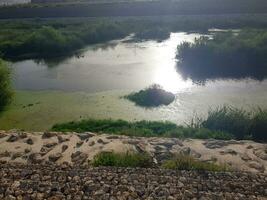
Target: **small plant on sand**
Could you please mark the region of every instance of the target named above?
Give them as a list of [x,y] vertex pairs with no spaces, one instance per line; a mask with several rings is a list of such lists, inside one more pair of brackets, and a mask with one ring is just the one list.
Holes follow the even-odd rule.
[[125,153],[103,152],[101,152],[95,156],[93,160],[92,165],[96,167],[101,166],[106,166],[125,167],[151,167],[152,165],[152,158],[146,153],[133,153],[129,152]]
[[185,170],[192,170],[211,171],[225,171],[229,170],[227,166],[225,165],[219,165],[214,163],[202,162],[204,161],[199,161],[188,155],[179,154],[175,156],[174,157],[174,158],[170,160],[165,161],[162,165],[162,167],[166,169]]
[[175,99],[175,95],[162,89],[159,85],[155,84],[143,90],[141,90],[138,92],[130,94],[124,97],[127,99],[134,102],[137,105],[144,107],[157,107],[161,105],[168,105],[174,101]]

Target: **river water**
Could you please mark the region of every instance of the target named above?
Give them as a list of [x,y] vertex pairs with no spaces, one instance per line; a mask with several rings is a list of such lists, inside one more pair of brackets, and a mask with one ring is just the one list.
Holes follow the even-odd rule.
[[[205,114],[211,107],[215,107],[227,104],[238,107],[249,108],[259,107],[267,108],[267,80],[255,80],[248,77],[240,79],[232,79],[220,77],[213,79],[207,79],[204,83],[198,84],[195,80],[183,78],[183,74],[176,70],[177,63],[175,59],[176,49],[178,44],[184,41],[193,42],[195,38],[200,37],[200,34],[172,33],[169,39],[161,42],[152,41],[136,42],[127,42],[123,40],[114,41],[104,44],[89,46],[77,55],[71,56],[67,58],[61,58],[43,61],[37,60],[26,60],[13,63],[14,73],[14,84],[17,90],[46,91],[82,92],[92,95],[101,93],[105,94],[123,94],[142,89],[152,84],[159,84],[165,89],[176,94],[176,99],[172,104],[151,110],[147,110],[140,108],[135,108],[134,104],[127,104],[120,98],[115,99],[117,102],[114,108],[121,109],[127,108],[127,112],[135,111],[141,112],[140,117],[136,114],[137,119],[149,119],[179,121],[183,121],[190,118],[196,112]],[[125,115],[120,116],[116,110],[116,118],[125,117]],[[112,112],[105,115],[109,118],[113,117]]]

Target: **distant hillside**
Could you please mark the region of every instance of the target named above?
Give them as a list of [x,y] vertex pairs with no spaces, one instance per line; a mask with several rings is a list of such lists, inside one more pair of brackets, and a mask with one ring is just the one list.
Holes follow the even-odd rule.
[[28,4],[24,6],[14,6],[1,8],[0,13],[0,18],[4,19],[11,18],[32,18],[63,17],[96,17],[119,16],[145,16],[168,15],[187,15],[220,14],[242,14],[267,13],[267,0],[234,0],[236,1],[228,0],[189,0],[173,1],[165,0],[167,1],[160,0],[162,1],[125,1],[125,2],[93,4],[78,3],[74,4],[46,4],[45,6],[32,4]]

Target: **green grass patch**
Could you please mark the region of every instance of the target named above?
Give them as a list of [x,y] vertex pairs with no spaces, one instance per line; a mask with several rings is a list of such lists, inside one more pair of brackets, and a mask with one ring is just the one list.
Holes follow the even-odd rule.
[[106,166],[125,167],[143,167],[143,168],[147,167],[151,167],[153,162],[152,161],[152,157],[145,153],[144,154],[136,153],[128,153],[130,152],[124,153],[123,153],[103,152],[101,152],[95,156],[92,162],[92,165],[95,167],[102,166]]
[[190,156],[186,155],[178,154],[180,155],[176,155],[173,159],[165,161],[162,165],[162,168],[168,169],[179,170],[191,170],[210,171],[229,171],[229,168],[225,165],[219,165],[214,163],[210,163],[201,161],[199,161]]
[[232,134],[237,139],[253,139],[251,140],[266,142],[267,140],[267,110],[262,109],[258,108],[253,111],[247,111],[243,109],[239,109],[228,106],[225,106],[212,110],[208,113],[208,117],[200,123],[200,126],[214,131],[220,131]]
[[84,132],[89,131],[99,133],[107,133],[112,134],[133,136],[152,137],[188,138],[207,139],[211,138],[224,140],[235,139],[243,140],[244,139],[249,139],[261,142],[267,142],[267,110],[257,109],[253,111],[248,111],[241,109],[234,108],[229,106],[225,106],[209,111],[207,119],[200,119],[197,123],[193,123],[187,126],[179,126],[171,122],[151,121],[144,121],[130,122],[122,120],[113,120],[109,119],[105,120],[99,120],[93,119],[69,122],[67,123],[57,124],[52,127],[53,131],[69,132],[73,131],[78,132]]
[[52,130],[54,131],[69,132],[73,131],[78,132],[84,132],[89,131],[97,133],[107,133],[112,134],[133,136],[148,137],[162,137],[185,138],[193,138],[206,139],[210,138],[221,139],[232,139],[233,135],[219,131],[213,131],[203,128],[195,128],[191,127],[179,126],[175,124],[170,122],[150,121],[146,121],[130,122],[122,120],[115,120],[107,119],[109,120],[104,120],[88,119],[90,120],[85,120],[74,122],[65,123],[53,125]]
[[138,92],[130,94],[124,97],[127,99],[134,102],[136,105],[144,107],[157,107],[163,105],[168,105],[174,101],[175,99],[175,95],[162,89],[159,85],[153,85],[143,90],[141,90]]

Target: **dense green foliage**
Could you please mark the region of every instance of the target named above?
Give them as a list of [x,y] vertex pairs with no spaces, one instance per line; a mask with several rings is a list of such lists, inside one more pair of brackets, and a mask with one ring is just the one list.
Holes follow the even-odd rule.
[[143,90],[141,90],[138,92],[130,94],[124,97],[127,99],[134,102],[137,105],[145,107],[157,107],[161,105],[168,105],[174,101],[175,99],[175,95],[162,89],[160,86],[156,85],[153,85]]
[[133,136],[156,137],[160,136],[161,137],[166,137],[189,138],[195,138],[206,139],[210,138],[221,139],[230,139],[234,137],[230,134],[219,131],[211,131],[207,129],[203,128],[198,128],[178,126],[176,124],[169,122],[145,121],[133,122],[129,122],[121,120],[97,120],[91,119],[89,120],[83,120],[79,122],[72,122],[54,125],[52,129],[54,131],[58,131],[69,132],[67,131],[84,132],[89,131],[99,133],[108,133],[113,134]]
[[229,106],[224,106],[209,112],[207,118],[199,120],[197,123],[193,123],[188,126],[179,126],[173,123],[169,122],[146,121],[130,122],[119,120],[96,120],[94,119],[84,120],[77,122],[72,122],[54,125],[52,129],[53,131],[57,131],[70,132],[68,131],[83,132],[90,131],[98,133],[108,133],[113,134],[133,136],[156,137],[190,138],[207,139],[211,138],[228,140],[231,139],[251,139],[256,141],[265,142],[267,141],[267,110],[256,109],[252,112],[241,109],[233,108]]
[[258,141],[267,141],[267,110],[263,110],[259,109],[256,113],[251,120],[250,126],[250,130],[251,138]]
[[237,33],[232,32],[220,33],[221,32],[215,34],[211,40],[209,37],[202,37],[195,40],[195,43],[191,43],[185,42],[178,46],[177,53],[177,59],[179,60],[178,69],[186,78],[189,77],[195,80],[202,80],[219,77],[236,78],[253,77],[262,80],[267,76],[267,34],[267,30],[243,30]]
[[167,169],[184,170],[192,170],[211,171],[228,171],[229,169],[224,165],[218,165],[214,163],[211,163],[199,161],[190,156],[186,155],[178,154],[180,155],[176,155],[173,159],[165,161],[162,165],[162,167]]
[[142,154],[138,153],[121,153],[105,152],[101,152],[95,156],[92,162],[92,165],[96,167],[101,166],[107,166],[126,167],[151,167],[153,162],[151,156],[145,153]]
[[252,112],[246,111],[242,109],[237,109],[229,106],[225,106],[220,108],[210,111],[207,118],[201,122],[201,126],[208,129],[212,130],[221,131],[229,133],[233,135],[238,139],[252,139],[258,141],[267,141],[267,110],[257,109]]
[[4,20],[0,21],[0,53],[6,59],[42,58],[55,57],[63,54],[67,55],[89,44],[93,44],[121,38],[135,32],[134,40],[146,39],[161,40],[169,37],[170,32],[185,31],[207,31],[210,27],[223,28],[238,28],[249,27],[258,28],[267,26],[267,17],[259,15],[241,15],[229,16],[161,16],[145,17],[105,18],[78,18],[58,19],[48,20],[50,19]]
[[12,94],[11,83],[11,75],[10,70],[7,65],[4,61],[0,59],[0,112],[9,104],[12,98]]

